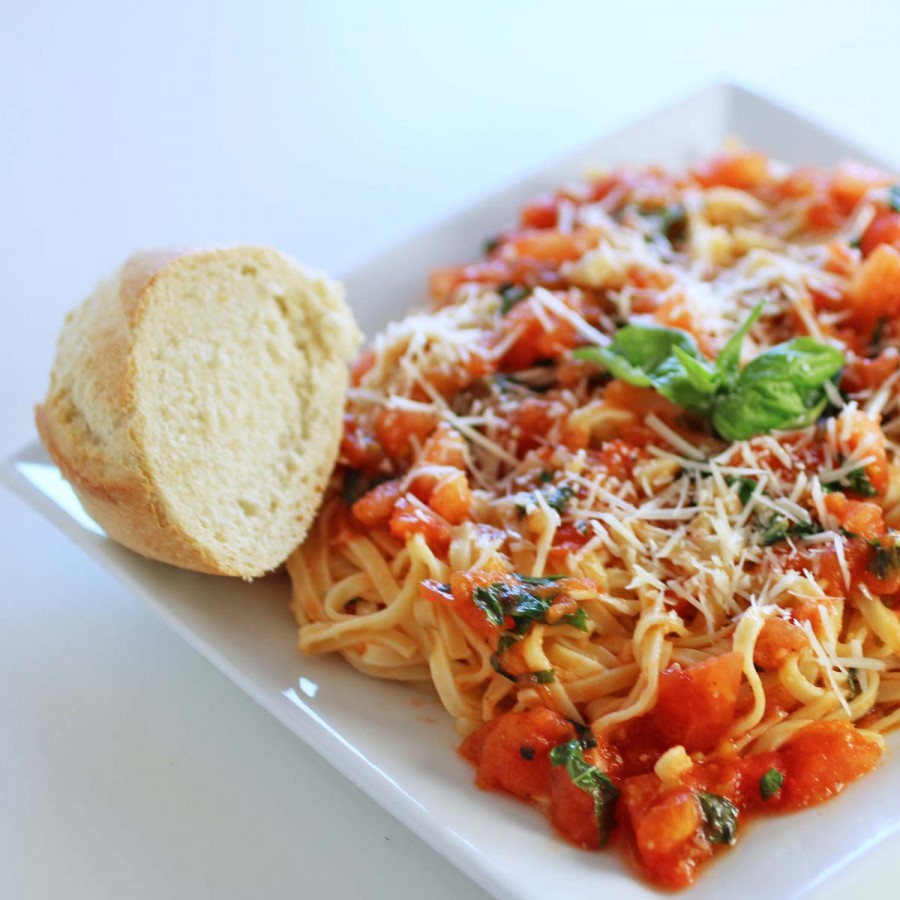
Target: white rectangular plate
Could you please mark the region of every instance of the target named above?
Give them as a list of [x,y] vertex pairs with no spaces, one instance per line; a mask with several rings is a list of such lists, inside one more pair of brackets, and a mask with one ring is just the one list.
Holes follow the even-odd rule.
[[[195,648],[352,781],[495,896],[517,898],[605,896],[623,899],[660,896],[644,884],[612,853],[585,853],[555,837],[540,814],[509,798],[476,790],[469,766],[458,757],[450,721],[431,695],[420,689],[369,680],[337,658],[304,659],[296,649],[295,628],[287,608],[288,582],[275,578],[252,584],[189,573],[146,560],[112,543],[88,517],[37,442],[3,464],[3,480],[137,594]],[[434,266],[478,258],[482,240],[515,218],[518,208],[533,195],[583,175],[587,167],[651,161],[679,167],[734,135],[789,162],[831,164],[849,156],[892,169],[845,140],[744,89],[721,84],[647,118],[502,191],[362,267],[345,279],[348,295],[367,335],[424,301],[427,272]],[[769,819],[750,827],[735,850],[723,854],[687,893],[692,898],[750,898],[771,894],[773,884],[782,899],[808,894],[851,865],[858,865],[869,849],[894,836],[900,825],[900,759],[893,739],[888,757],[877,771],[830,804],[800,814]],[[892,894],[886,881],[883,896]]]

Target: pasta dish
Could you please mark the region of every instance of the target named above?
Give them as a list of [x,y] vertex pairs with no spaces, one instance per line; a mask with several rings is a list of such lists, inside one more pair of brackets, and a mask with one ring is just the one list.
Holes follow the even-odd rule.
[[657,885],[683,888],[712,854],[735,842],[747,819],[824,802],[877,765],[884,749],[883,734],[900,721],[900,466],[900,189],[883,173],[849,162],[830,169],[788,166],[753,150],[733,147],[677,173],[654,167],[614,169],[562,187],[525,205],[517,224],[489,238],[480,261],[436,270],[430,280],[431,308],[387,326],[354,365],[339,463],[313,532],[288,562],[301,651],[338,653],[367,676],[431,683],[456,725],[479,787],[507,792],[538,805],[561,836],[590,850],[613,842]]

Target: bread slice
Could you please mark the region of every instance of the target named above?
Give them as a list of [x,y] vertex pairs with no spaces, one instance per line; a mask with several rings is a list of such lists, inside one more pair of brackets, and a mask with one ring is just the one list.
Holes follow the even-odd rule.
[[147,557],[202,572],[253,578],[275,569],[303,539],[315,515],[338,453],[348,365],[361,337],[338,284],[274,250],[257,246],[193,251],[156,251],[134,255],[67,317],[59,341],[48,397],[36,410],[37,426],[44,444],[88,512],[113,539]]

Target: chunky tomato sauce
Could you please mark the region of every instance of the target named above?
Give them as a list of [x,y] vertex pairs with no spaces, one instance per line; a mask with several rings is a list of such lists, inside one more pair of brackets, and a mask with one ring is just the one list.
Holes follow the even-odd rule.
[[[707,794],[728,800],[735,807],[737,833],[755,815],[795,811],[829,799],[876,766],[882,751],[847,722],[817,721],[803,727],[777,750],[743,757],[718,754],[693,763],[676,781],[665,784],[652,767],[675,740],[686,746],[705,747],[731,725],[735,698],[728,689],[721,696],[715,691],[716,677],[707,671],[696,674],[690,669],[671,669],[662,676],[668,709],[683,701],[678,725],[659,710],[631,724],[608,740],[587,739],[583,758],[611,778],[619,793],[615,814],[614,843],[628,855],[651,882],[665,888],[684,888],[693,882],[699,868],[727,843],[711,841],[700,797]],[[577,787],[563,768],[551,764],[550,754],[554,747],[579,737],[575,727],[560,715],[544,708],[506,713],[483,725],[462,744],[461,753],[476,766],[478,787],[501,791],[532,802],[545,811],[558,834],[585,849],[597,849],[604,841],[591,794]]]

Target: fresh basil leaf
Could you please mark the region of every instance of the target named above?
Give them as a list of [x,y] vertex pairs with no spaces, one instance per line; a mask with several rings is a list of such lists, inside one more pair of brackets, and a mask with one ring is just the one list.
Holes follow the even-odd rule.
[[850,667],[847,671],[847,681],[851,699],[854,698],[860,694],[862,689],[859,679],[859,672],[857,668]]
[[547,669],[545,670],[540,670],[528,673],[528,679],[537,684],[547,684],[557,682],[555,670],[551,669]]
[[900,212],[900,185],[893,185],[888,192],[888,203],[895,212]]
[[737,827],[739,813],[737,808],[728,798],[698,790],[697,795],[702,814],[704,834],[710,843],[732,844],[736,843]]
[[780,790],[783,784],[785,776],[783,772],[776,768],[770,768],[761,778],[759,784],[761,797],[766,802]]
[[843,365],[843,356],[838,350],[805,337],[792,340],[772,348],[753,359],[740,373],[729,390],[717,398],[713,415],[713,423],[717,431],[728,440],[741,440],[776,429],[794,429],[804,427],[816,421],[828,402],[823,386],[825,382],[838,373]]
[[732,383],[739,373],[740,352],[744,340],[750,329],[759,320],[765,303],[761,302],[754,307],[748,317],[727,342],[716,359],[716,367],[726,384]]
[[[693,412],[704,414],[708,412],[717,381],[713,367],[702,360],[695,340],[687,332],[655,325],[627,325],[618,331],[608,347],[581,347],[573,353],[575,357],[604,365],[614,376],[638,387],[652,387],[665,397]],[[689,373],[684,361],[685,357],[691,360]]]
[[598,836],[601,846],[607,842],[615,820],[615,805],[619,797],[619,791],[609,777],[597,767],[585,761],[581,739],[576,739],[551,749],[550,757],[553,766],[565,766],[568,777],[576,787],[592,796],[594,800],[594,811],[598,829]]

